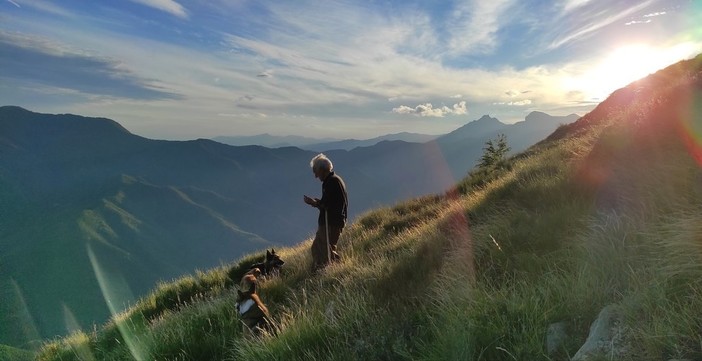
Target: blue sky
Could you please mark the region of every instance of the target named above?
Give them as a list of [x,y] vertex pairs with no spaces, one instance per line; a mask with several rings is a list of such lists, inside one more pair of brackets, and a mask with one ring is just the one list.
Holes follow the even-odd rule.
[[0,0],[0,105],[19,105],[36,112],[65,113],[112,118],[136,134],[155,139],[191,139],[230,135],[269,134],[362,139],[404,131],[442,135],[487,113],[508,124],[520,121],[534,109],[554,115],[585,114],[614,90],[659,69],[702,52],[702,0],[590,0],[356,1],[226,1],[152,0],[74,1]]

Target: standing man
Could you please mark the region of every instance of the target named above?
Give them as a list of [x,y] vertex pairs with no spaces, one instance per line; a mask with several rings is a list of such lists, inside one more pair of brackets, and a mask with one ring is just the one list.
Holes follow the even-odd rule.
[[318,228],[311,249],[314,271],[325,267],[330,261],[336,261],[340,259],[336,246],[347,219],[347,211],[348,199],[345,184],[341,177],[333,173],[333,165],[330,159],[320,153],[309,162],[314,174],[322,183],[322,195],[321,199],[304,196],[304,203],[319,209]]

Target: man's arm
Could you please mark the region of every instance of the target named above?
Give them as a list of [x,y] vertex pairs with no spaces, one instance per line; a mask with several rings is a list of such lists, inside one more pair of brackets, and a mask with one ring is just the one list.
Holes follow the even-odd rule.
[[319,208],[320,206],[320,200],[316,198],[312,198],[306,195],[304,195],[303,198],[304,202],[309,205],[315,207]]

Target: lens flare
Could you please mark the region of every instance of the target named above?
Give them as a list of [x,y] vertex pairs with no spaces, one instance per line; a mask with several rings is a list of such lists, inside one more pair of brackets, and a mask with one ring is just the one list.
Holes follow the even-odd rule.
[[71,347],[80,360],[85,361],[94,361],[95,357],[90,350],[87,343],[87,336],[80,331],[82,331],[75,316],[67,306],[62,303],[62,308],[64,316],[64,321],[66,325],[68,333],[73,335],[69,340],[73,340]]
[[122,276],[116,273],[109,273],[101,266],[90,244],[89,242],[86,245],[88,255],[103,296],[110,311],[115,324],[127,345],[133,357],[138,361],[147,360],[145,348],[133,331],[119,316],[126,304],[132,300],[130,289]]
[[[17,320],[16,330],[20,333],[21,336],[36,352],[38,344],[41,339],[22,292],[18,284],[14,279],[10,278],[11,294],[11,298],[8,302],[10,306],[10,310],[12,310]],[[13,297],[17,302],[11,302]]]
[[689,153],[697,162],[702,167],[702,94],[698,91],[691,96],[689,107],[680,120],[680,131],[682,139],[686,146]]

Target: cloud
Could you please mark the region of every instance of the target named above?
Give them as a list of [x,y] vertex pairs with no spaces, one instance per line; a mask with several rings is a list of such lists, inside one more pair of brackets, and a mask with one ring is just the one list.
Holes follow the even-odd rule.
[[450,114],[459,115],[467,114],[468,112],[465,101],[461,101],[450,108],[446,106],[442,106],[441,108],[434,108],[431,103],[427,103],[418,105],[413,108],[408,106],[402,105],[399,107],[391,109],[393,113],[402,114],[411,114],[426,117],[443,117]]
[[521,91],[512,89],[507,91],[504,94],[511,98],[518,96],[522,94],[526,94],[532,92],[529,90],[525,90]]
[[569,12],[573,10],[583,6],[592,0],[566,0],[564,3],[563,8],[563,12]]
[[167,91],[151,80],[138,77],[119,62],[108,58],[97,57],[70,49],[62,45],[39,38],[7,33],[0,31],[0,66],[3,70],[2,78],[13,81],[17,84],[38,84],[59,89],[74,91],[92,96],[103,96],[121,98],[146,100],[177,99],[181,96]]
[[[656,0],[648,0],[634,6],[624,5],[627,6],[616,11],[605,12],[600,9],[594,8],[589,11],[579,11],[577,17],[563,18],[557,18],[559,22],[567,24],[571,28],[565,29],[553,29],[564,35],[560,34],[547,46],[548,50],[553,50],[588,37],[605,27],[621,20],[629,16],[650,6]],[[615,14],[607,16],[602,14]]]
[[216,115],[220,117],[241,118],[268,118],[267,114],[261,113],[219,113]]
[[644,24],[651,23],[651,20],[649,19],[645,20],[635,20],[625,23],[626,26],[628,26],[636,24]]
[[494,105],[498,105],[517,106],[523,106],[532,104],[532,101],[528,99],[524,99],[526,100],[507,102],[496,102],[492,104]]
[[644,15],[643,17],[646,18],[654,17],[658,16],[665,15],[668,13],[664,11],[662,12],[656,12]]
[[628,26],[636,24],[647,24],[652,22],[651,18],[659,16],[665,15],[668,13],[664,11],[662,12],[656,12],[647,14],[642,16],[643,20],[633,20],[625,23],[626,26]]
[[130,1],[154,8],[184,19],[189,18],[188,13],[184,7],[175,1],[171,0],[130,0]]
[[476,51],[486,53],[492,51],[497,45],[497,34],[503,24],[502,17],[509,14],[509,8],[516,3],[514,0],[503,0],[481,1],[475,1],[459,2],[452,11],[450,16],[447,20],[447,26],[450,36],[448,47],[450,52],[454,54],[463,54]]
[[[551,63],[546,46],[552,43],[560,47],[606,33],[597,29],[610,25],[620,26],[624,21],[651,19],[638,16],[654,12],[647,9],[614,19],[608,18],[633,5],[625,0],[618,0],[609,12],[603,0],[568,1],[578,9],[565,16],[561,6],[542,1],[532,14],[510,11],[517,0],[491,3],[475,0],[467,0],[468,5],[443,5],[439,14],[431,13],[434,7],[411,6],[378,9],[382,2],[363,3],[333,0],[316,3],[217,1],[182,10],[193,20],[171,34],[144,34],[123,29],[139,19],[119,10],[104,20],[83,9],[75,9],[76,22],[55,15],[41,19],[5,16],[7,29],[32,29],[39,34],[51,34],[59,41],[31,46],[42,60],[30,80],[85,94],[123,98],[116,102],[78,102],[42,111],[67,111],[106,115],[117,114],[129,129],[163,136],[164,132],[187,134],[214,134],[231,131],[234,118],[264,112],[272,124],[295,134],[309,123],[330,134],[354,130],[360,133],[392,131],[389,125],[407,127],[425,123],[437,129],[436,117],[445,117],[442,126],[462,120],[451,115],[468,114],[467,102],[472,113],[494,113],[491,104],[505,102],[495,109],[513,111],[532,102],[542,110],[583,100],[588,91],[570,100],[567,92],[588,89],[562,80],[581,76],[594,61],[594,52],[576,58],[583,62],[561,58]],[[11,94],[14,83],[4,81],[16,71],[3,66],[0,75],[0,91]],[[157,12],[154,21],[170,28],[178,18]],[[0,44],[0,61],[3,65],[12,60],[5,49],[9,44]],[[515,25],[524,32],[500,46],[501,37],[511,35]],[[204,119],[215,118],[205,129],[201,123],[190,125],[193,119]],[[263,127],[262,122],[240,121],[243,127]],[[88,49],[92,54],[61,47],[57,43]],[[164,102],[156,101],[181,96],[189,102]],[[528,48],[544,53],[537,57],[519,51]],[[357,119],[378,119],[371,128]],[[53,73],[73,72],[70,81]],[[494,66],[480,66],[482,60],[495,60]],[[511,55],[507,60],[498,59],[505,50]],[[30,6],[27,0],[15,0],[25,8]],[[526,101],[523,89],[534,89]],[[205,26],[196,23],[201,19],[207,19]],[[35,102],[39,106],[48,107],[47,102]],[[494,49],[496,56],[483,56]],[[215,114],[233,114],[228,119]],[[523,48],[509,49],[518,42]],[[74,60],[76,69],[67,67]],[[170,126],[161,126],[166,118]],[[175,35],[173,39],[160,36]]]
[[21,8],[21,6],[15,2],[11,0],[6,0],[10,3],[18,8]]
[[[61,7],[54,4],[54,2],[45,1],[37,0],[22,0],[20,4],[26,8],[32,8],[39,11],[58,16],[68,18],[72,18],[76,16],[72,12],[68,11]],[[11,0],[6,0],[15,5],[20,9],[20,5],[18,2]]]

